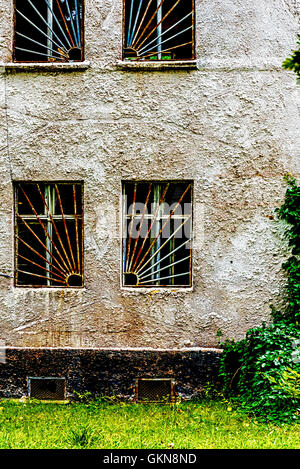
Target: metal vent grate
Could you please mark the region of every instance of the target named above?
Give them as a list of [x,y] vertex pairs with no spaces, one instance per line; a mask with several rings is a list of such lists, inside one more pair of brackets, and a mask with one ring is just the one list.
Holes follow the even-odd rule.
[[149,379],[139,378],[136,382],[136,400],[143,402],[162,402],[173,401],[175,396],[175,384],[174,380],[170,379]]
[[29,397],[41,400],[65,400],[65,378],[40,377],[30,377],[28,379],[29,393]]

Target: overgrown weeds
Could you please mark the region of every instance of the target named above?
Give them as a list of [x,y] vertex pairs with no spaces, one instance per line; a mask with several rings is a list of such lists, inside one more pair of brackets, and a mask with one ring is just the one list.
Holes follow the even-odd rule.
[[67,405],[43,403],[19,403],[7,401],[0,401],[0,448],[89,449],[95,448],[104,449],[189,449],[199,448],[208,449],[240,449],[295,448],[299,447],[299,429],[289,424],[281,423],[260,423],[257,419],[241,413],[230,399],[216,400],[203,399],[196,402],[179,402],[175,404],[138,404],[126,402],[116,404],[94,401],[87,403],[73,402]]

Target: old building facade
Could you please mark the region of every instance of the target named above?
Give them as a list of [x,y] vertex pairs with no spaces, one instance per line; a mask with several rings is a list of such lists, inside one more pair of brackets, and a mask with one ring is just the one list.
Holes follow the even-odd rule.
[[[137,377],[168,377],[175,380],[183,394],[199,390],[218,363],[220,338],[242,338],[247,330],[269,319],[270,303],[279,303],[283,282],[281,265],[286,252],[282,226],[273,220],[274,209],[280,205],[285,191],[284,173],[299,174],[300,125],[298,92],[295,77],[280,66],[295,46],[299,27],[300,5],[298,0],[197,0],[182,8],[174,19],[174,33],[179,31],[177,22],[187,22],[185,43],[174,37],[170,50],[160,41],[160,51],[144,49],[144,60],[131,55],[130,48],[147,7],[148,1],[140,2],[142,9],[137,23],[139,2],[116,0],[90,0],[70,2],[72,21],[64,11],[57,23],[54,0],[40,14],[52,26],[44,30],[42,18],[34,20],[31,3],[0,0],[0,234],[0,338],[6,349],[6,363],[1,364],[1,395],[25,395],[29,376],[66,377],[68,395],[74,389],[104,392],[108,389],[128,395]],[[152,232],[138,261],[148,262],[148,276],[137,281],[126,275],[126,263],[133,265],[140,248],[140,236],[134,253],[136,237],[130,238],[136,203],[151,201],[154,205],[144,218],[148,225],[160,211],[162,197],[169,186],[174,189],[169,201],[175,212],[161,217],[155,236]],[[179,255],[170,232],[158,258],[157,236],[165,221],[182,223],[189,216],[188,229],[180,240],[189,247]],[[154,7],[156,41],[171,34],[157,15],[168,13],[168,9],[161,11],[159,2],[151,1],[148,9]],[[42,46],[31,41],[33,52],[29,52],[28,38],[33,27],[26,19],[21,23],[17,9],[46,34],[31,36]],[[72,41],[69,56],[59,51],[55,35],[63,40]],[[176,217],[176,204],[184,201],[190,206],[188,214]],[[30,264],[35,280],[29,281],[27,272]],[[173,261],[162,265],[162,255]],[[166,0],[170,9],[177,3]],[[140,209],[139,220],[147,213]],[[128,237],[124,242],[124,225]],[[61,34],[54,26],[60,24]]]

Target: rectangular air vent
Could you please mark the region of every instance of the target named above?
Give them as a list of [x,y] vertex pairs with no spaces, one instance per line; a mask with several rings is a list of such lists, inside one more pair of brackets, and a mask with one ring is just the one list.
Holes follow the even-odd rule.
[[154,379],[138,378],[136,381],[136,400],[140,402],[170,402],[174,401],[175,397],[175,382],[173,379],[165,378],[159,379],[161,378]]
[[49,377],[28,377],[28,391],[29,397],[41,400],[65,400],[65,378]]

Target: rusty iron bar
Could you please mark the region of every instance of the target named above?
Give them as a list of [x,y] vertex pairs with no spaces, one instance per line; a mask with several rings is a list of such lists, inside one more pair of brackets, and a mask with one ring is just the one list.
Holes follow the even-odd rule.
[[[138,44],[140,39],[138,40],[136,45],[135,46],[136,49],[139,49],[144,43],[153,33],[163,22],[169,15],[179,3],[182,0],[177,0],[175,3],[169,10],[156,25],[146,37],[138,47],[137,44]],[[159,6],[156,11],[156,12],[159,10],[160,6]]]
[[[18,13],[28,22],[43,35],[48,39],[49,39],[49,36],[45,33],[29,19],[22,13],[18,10],[16,8],[16,12]],[[53,38],[52,41],[58,48],[61,48],[61,44],[60,46]],[[15,47],[17,48],[15,49],[19,49],[23,50],[23,49]],[[45,54],[39,53],[39,55],[43,55]],[[35,52],[33,53],[37,53],[39,52]],[[67,52],[67,50],[64,51]],[[25,48],[24,50],[26,50]]]
[[152,184],[150,183],[144,206],[144,208],[142,214],[138,231],[134,247],[129,266],[129,272],[131,269],[132,265],[137,246],[141,231],[145,216],[146,210],[147,210],[147,206],[149,199],[152,187]]
[[141,34],[131,46],[135,48],[137,48],[137,45],[144,35],[147,30],[148,27],[151,23],[153,19],[157,14],[157,13],[162,6],[165,0],[161,0],[160,4],[158,6],[148,22],[142,31]]
[[136,258],[133,266],[132,267],[132,271],[134,272],[135,267],[142,252],[146,241],[147,240],[152,228],[161,205],[163,202],[168,189],[170,184],[168,183],[165,188],[161,198],[155,212],[153,216],[153,218],[147,233],[140,248]]
[[17,214],[17,215],[28,229],[33,235],[37,240],[43,247],[50,256],[52,257],[53,261],[55,261],[60,268],[65,272],[65,271],[58,261],[48,249],[30,227],[27,223],[21,216],[22,215]]
[[144,0],[140,0],[140,1],[136,15],[134,24],[132,30],[131,35],[130,37],[128,46],[130,46],[132,42],[134,34],[136,27],[136,23],[137,25],[138,18],[140,14],[141,8],[143,1]]
[[76,239],[77,257],[78,271],[81,275],[81,269],[80,254],[79,241],[78,222],[77,208],[76,195],[76,188],[74,183],[73,185],[73,195],[74,207],[75,227]]
[[[66,53],[67,51],[67,49],[59,37],[53,30],[50,26],[49,24],[41,14],[31,1],[32,0],[27,0],[28,2],[37,14],[46,25],[47,27],[57,39],[60,42],[61,46],[58,46],[60,48],[62,46]],[[52,40],[54,43],[53,39],[52,37]],[[48,34],[47,36],[49,37]],[[57,45],[57,43],[55,44]]]
[[[174,253],[185,246],[186,244],[191,242],[191,231],[188,239],[175,248],[174,243],[169,253],[155,262],[153,262],[161,250],[175,237],[177,233],[188,221],[192,219],[192,212],[187,216],[180,216],[182,222],[162,244],[157,245],[157,240],[161,235],[167,224],[173,218],[178,207],[187,193],[192,187],[191,183],[186,187],[170,214],[163,218],[165,221],[159,232],[148,248],[142,259],[138,262],[140,256],[144,248],[145,242],[148,237],[153,225],[156,221],[158,212],[165,197],[170,183],[166,185],[160,198],[159,203],[154,213],[151,217],[152,221],[137,257],[134,261],[135,254],[143,223],[146,218],[145,214],[151,191],[151,182],[146,195],[143,211],[138,215],[139,219],[139,227],[137,236],[131,256],[129,264],[124,265],[124,273],[135,275],[137,280],[136,286],[146,286],[166,279],[172,279],[188,275],[191,283],[191,250],[189,255],[179,259],[174,257]],[[175,274],[173,267],[177,265],[189,259],[189,272]],[[168,268],[171,275],[160,277],[162,271],[167,270]],[[131,210],[129,217],[131,221],[136,218],[136,214]],[[165,260],[171,258],[167,265],[162,266],[161,263]],[[155,252],[150,252],[155,244],[156,242],[156,247]],[[149,277],[152,277],[151,280],[145,280]],[[153,280],[153,275],[157,276]],[[153,267],[158,266],[156,270]],[[150,257],[146,257],[150,253]],[[168,286],[160,284],[160,286]],[[132,200],[135,200],[134,195]]]
[[74,35],[75,43],[76,41],[76,46],[79,47],[80,45],[79,41],[78,43],[78,38],[76,34],[73,20],[72,13],[71,13],[69,5],[68,0],[65,0],[69,16],[72,29]]
[[[60,48],[61,52],[62,53],[58,52],[50,47],[43,44],[23,34],[16,31],[16,34],[30,41],[39,45],[39,46],[51,51],[59,56],[60,58],[63,54],[63,56],[68,58],[68,54],[61,49]],[[17,47],[18,50],[23,50],[25,51],[27,50],[25,49]],[[27,51],[30,52],[37,53],[36,51],[28,50]],[[42,54],[48,56],[50,55],[48,54]]]
[[133,45],[134,44],[137,36],[140,30],[145,18],[151,4],[153,0],[149,0],[149,1],[146,8],[143,16],[140,22],[140,24],[138,28],[132,41]]
[[49,234],[47,230],[36,211],[34,207],[26,193],[22,186],[20,184],[19,188],[20,187],[30,206],[33,212],[43,229],[47,237],[55,249],[57,253],[62,261],[67,270],[68,270],[68,268],[64,260],[50,235]]
[[183,199],[189,189],[191,189],[191,184],[189,184],[172,211],[169,215],[156,237],[150,245],[150,246],[147,251],[144,255],[142,259],[137,266],[136,271],[137,271],[145,258],[163,231],[169,220],[172,216]]
[[63,13],[60,5],[58,0],[56,0],[57,5],[62,18],[65,25],[66,30],[68,34],[72,44],[72,47],[76,47],[73,40],[72,35],[70,33],[65,17]]
[[[59,278],[63,279],[65,282],[65,277],[63,277],[50,270],[31,260],[18,253],[18,256],[23,259],[44,270],[50,273],[53,275],[57,276]],[[47,263],[48,265],[48,262]]]
[[69,234],[65,218],[61,200],[57,184],[55,184],[55,187],[58,198],[60,208],[63,220],[65,230],[67,238],[69,248],[72,260],[75,273],[78,273],[76,269],[75,261],[74,258],[73,253],[69,236]]
[[[172,278],[178,277],[186,275],[187,275],[191,272],[186,272],[182,273],[169,276],[158,278],[160,279],[156,279],[156,281],[159,280],[159,281]],[[144,285],[144,284],[153,282],[153,280],[147,280],[149,281],[141,282],[140,281],[140,285]]]
[[[154,253],[139,269],[140,263],[134,273],[137,274],[141,271],[140,270],[144,268],[161,250],[176,234],[185,224],[192,216],[191,214],[188,218],[184,219],[184,220],[172,234]],[[160,235],[163,229],[163,227],[160,232],[154,240],[152,244],[153,246]],[[148,253],[149,252],[152,246],[148,249]],[[142,260],[146,257],[147,253],[146,253],[143,259]],[[162,261],[160,260],[157,262],[159,263]]]
[[[17,50],[18,50],[26,52],[34,53],[34,54],[43,56],[48,57],[55,59],[61,58],[62,57],[62,53],[61,56],[57,56],[51,55],[45,53],[39,52],[33,50],[17,47],[14,48]],[[49,49],[48,46],[47,49]]]
[[63,243],[60,236],[59,232],[57,228],[54,220],[48,206],[43,194],[42,193],[38,183],[37,186],[37,187],[40,194],[45,207],[46,207],[47,213],[51,221],[53,227],[60,243],[61,247],[69,265],[69,267],[66,266],[65,261],[64,264],[67,269],[67,271],[71,272],[73,269],[67,253]]
[[[195,27],[194,23],[195,19],[195,1],[191,0],[192,11],[187,13],[185,5],[183,5],[183,9],[179,12],[175,14],[175,20],[171,26],[166,29],[162,26],[165,22],[166,18],[170,15],[182,0],[174,0],[172,6],[167,5],[169,9],[163,15],[157,13],[161,12],[165,0],[140,0],[138,4],[135,8],[132,0],[130,11],[129,23],[127,18],[125,20],[128,26],[126,48],[128,48],[127,53],[131,53],[135,60],[147,60],[149,56],[155,55],[161,61],[161,53],[167,53],[180,48],[191,46],[191,58],[194,59],[195,55]],[[189,26],[183,29],[170,37],[165,36],[185,20],[189,20]],[[179,44],[177,37],[189,31],[190,29],[191,40],[186,40]],[[170,47],[162,49],[161,45],[172,40],[174,45],[170,44]],[[147,18],[151,5],[156,10],[149,15],[151,19]],[[156,31],[155,37],[152,40],[151,37]],[[126,5],[126,0],[124,0],[124,5]],[[160,39],[164,36],[164,40]]]
[[187,240],[179,246],[173,250],[165,256],[158,261],[153,264],[145,270],[144,271],[140,269],[139,272],[139,276],[143,275],[147,272],[153,268],[158,264],[162,263],[162,262],[173,254],[180,249],[186,244],[191,241],[191,238],[190,238]]
[[81,38],[79,22],[79,15],[78,4],[77,0],[74,0],[76,16],[76,25],[78,41],[78,45],[81,46]]
[[195,0],[192,0],[192,28],[193,26],[192,33],[192,58],[195,59]]
[[[192,26],[189,26],[189,27],[177,33],[169,38],[166,39],[160,42],[162,43],[159,44],[164,44],[164,43],[169,41],[178,36],[182,34],[190,29],[192,29]],[[154,48],[158,47],[157,46],[158,45],[153,46],[152,48],[148,49],[142,53],[145,54],[147,52],[148,52]],[[140,53],[140,49],[138,52]]]
[[[18,3],[14,0],[14,27],[15,31],[13,49],[14,47],[14,60],[20,61],[24,62],[21,52],[30,54],[34,56],[41,56],[41,58],[32,58],[33,61],[40,61],[44,62],[53,61],[68,61],[73,60],[77,61],[83,59],[83,14],[81,14],[83,7],[83,0],[74,0],[70,4],[70,0],[56,1],[56,3],[45,0],[45,3],[37,2],[36,6],[32,0],[26,0],[29,4],[26,10],[21,1]],[[31,36],[27,31],[32,31],[32,27],[47,39],[47,45],[43,44],[40,39]],[[31,27],[31,29],[22,25],[22,30],[17,32],[18,24],[17,16],[20,15]],[[73,49],[77,49],[76,55],[71,55]],[[43,31],[43,22],[47,27],[47,31]],[[31,45],[25,45],[24,41],[29,41]],[[42,50],[47,48],[47,53]],[[17,8],[21,3],[22,7]],[[37,14],[39,23],[37,21],[36,16]],[[44,4],[46,11],[44,13]],[[80,59],[78,56],[80,50]],[[64,6],[60,5],[64,2]]]
[[[34,253],[46,264],[42,265],[20,252],[16,253],[18,257],[35,266],[45,271],[47,276],[40,275],[36,272],[28,272],[17,267],[15,272],[20,272],[49,280],[55,282],[59,281],[52,276],[61,279],[58,283],[63,283],[69,287],[69,280],[70,276],[75,275],[82,277],[82,272],[80,260],[79,232],[78,219],[80,215],[78,214],[76,186],[74,182],[72,186],[73,193],[74,214],[71,219],[75,221],[75,231],[77,258],[78,266],[76,267],[68,229],[59,190],[56,184],[54,186],[55,190],[51,199],[56,195],[59,204],[61,215],[56,215],[62,219],[70,251],[72,257],[73,267],[67,253],[54,220],[49,209],[53,204],[48,205],[42,192],[38,183],[36,185],[46,211],[45,215],[39,215],[23,187],[19,183],[19,190],[21,190],[31,209],[34,215],[34,220],[37,220],[51,244],[45,245],[30,224],[33,216],[16,214],[19,219],[23,222],[25,226],[43,248],[49,257],[47,258],[31,246],[24,240],[20,236],[16,235],[16,239]],[[49,222],[55,231],[67,260],[69,267],[62,256],[52,237],[52,228],[50,231]],[[64,265],[64,268],[52,251],[55,250]],[[48,229],[45,225],[46,221],[48,224]],[[49,278],[49,272],[52,277]],[[53,271],[55,268],[56,272]]]
[[[186,257],[165,266],[145,276],[138,276],[138,278],[142,280],[146,278],[162,271],[166,269],[171,267],[172,266],[176,265],[190,258],[190,253],[189,256]],[[161,260],[158,262],[161,263]],[[159,280],[160,280],[160,278],[156,279]]]
[[[191,15],[194,13],[192,12],[190,12],[190,13],[181,19],[166,30],[162,32],[159,36],[156,37],[148,43],[138,51],[139,53],[151,44],[156,41],[171,30]],[[171,40],[174,36],[172,37],[167,39],[167,40]],[[190,26],[190,27],[186,29],[190,29],[194,26]],[[167,41],[162,41],[161,44],[164,42],[166,42]],[[183,33],[181,32],[176,35]],[[143,51],[146,52],[148,51]],[[156,45],[155,46],[156,48]]]
[[71,48],[72,46],[64,31],[59,22],[53,10],[50,5],[48,0],[45,0],[46,3],[48,8],[50,11],[55,21],[60,29],[60,30],[67,42],[69,47]]
[[[29,275],[37,277],[42,278],[49,280],[49,277],[34,273],[25,271],[18,269],[18,273],[19,272]],[[66,283],[65,281],[63,282],[59,280],[52,278],[51,277],[51,281],[57,282],[60,283]]]
[[[171,50],[177,49],[177,48],[192,44],[192,41],[189,42],[172,47],[169,48],[162,51],[158,51],[161,53],[168,52]],[[159,52],[157,51],[152,51],[151,53],[141,56],[139,56],[137,60],[154,55]]]
[[134,187],[134,191],[132,208],[130,225],[129,234],[129,239],[127,247],[126,267],[126,271],[127,271],[129,262],[130,252],[131,245],[132,233],[134,217],[134,213],[136,200],[137,184],[135,182]]
[[133,8],[134,0],[131,0],[130,11],[129,18],[129,22],[127,38],[127,45],[129,45],[131,30],[132,17],[133,13]]
[[28,248],[38,256],[45,261],[45,262],[58,271],[62,274],[64,275],[66,272],[59,269],[53,264],[51,263],[37,251],[33,248],[21,238],[18,236],[16,236],[16,240],[17,239],[20,241]]

